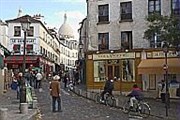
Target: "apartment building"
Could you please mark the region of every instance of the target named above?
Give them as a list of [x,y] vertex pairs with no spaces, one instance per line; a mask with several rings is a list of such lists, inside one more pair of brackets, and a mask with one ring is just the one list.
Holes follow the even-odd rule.
[[11,55],[6,58],[5,61],[6,64],[9,69],[18,70],[16,71],[22,70],[23,57],[24,41],[24,33],[21,26],[21,21],[23,21],[23,19],[28,19],[30,23],[30,28],[27,33],[26,40],[26,54],[26,68],[28,68],[31,66],[37,67],[41,69],[41,71],[45,73],[47,76],[50,72],[54,72],[56,67],[54,67],[61,64],[59,64],[60,58],[60,44],[53,30],[47,28],[44,23],[40,20],[39,19],[40,15],[32,16],[28,15],[24,15],[14,19],[6,20],[6,22],[8,26],[8,37],[9,35],[8,44],[8,49],[10,50],[11,54]]
[[[87,88],[91,90],[100,89],[103,87],[104,82],[106,78],[111,79],[115,76],[119,79],[115,86],[115,90],[122,92],[129,91],[134,83],[136,83],[144,89],[142,90],[158,90],[158,82],[164,78],[165,71],[163,70],[164,58],[164,53],[161,47],[162,43],[157,36],[154,36],[152,41],[144,40],[144,31],[148,28],[148,24],[145,18],[149,15],[155,12],[167,16],[173,14],[178,17],[180,14],[180,0],[119,0],[121,1],[113,0],[87,0],[87,23],[83,23],[88,25],[87,30],[88,31],[86,35],[84,34],[86,39],[85,41],[88,45],[86,55],[86,72]],[[168,53],[169,71],[169,81],[174,79],[179,81],[180,75],[180,70],[179,61],[175,52],[170,50]],[[160,62],[157,64],[155,61],[158,59]],[[179,66],[175,66],[175,64]],[[174,92],[173,95],[174,98]]]

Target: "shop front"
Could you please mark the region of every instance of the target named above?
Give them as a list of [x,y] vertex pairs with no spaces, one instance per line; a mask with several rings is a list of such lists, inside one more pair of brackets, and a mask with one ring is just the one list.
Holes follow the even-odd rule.
[[104,83],[107,78],[110,79],[114,79],[112,78],[117,77],[119,81],[115,82],[115,91],[118,92],[125,92],[130,91],[130,90],[135,82],[136,83],[141,87],[141,79],[140,75],[137,74],[137,66],[140,62],[141,58],[141,56],[140,52],[121,52],[115,51],[112,53],[113,52],[99,53],[88,53],[86,60],[86,79],[87,89],[90,90],[97,91],[95,90],[103,89]]
[[[16,71],[22,71],[23,61],[23,56],[21,55],[11,55],[13,56],[9,56],[4,59],[5,64],[6,64],[8,69],[12,69]],[[38,67],[39,65],[39,56],[33,56],[27,55],[25,59],[26,63],[26,69],[29,68],[30,68],[30,66]]]
[[154,91],[156,95],[157,98],[159,98],[162,91],[162,81],[165,80],[166,76],[166,72],[168,73],[167,76],[169,91],[171,99],[172,98],[178,98],[180,97],[178,91],[179,88],[180,90],[180,60],[174,51],[170,51],[168,52],[167,63],[167,72],[164,68],[166,59],[165,59],[163,51],[149,51],[147,52],[146,53],[146,58],[142,60],[138,66],[138,74],[142,75],[143,86],[143,90],[146,91]]

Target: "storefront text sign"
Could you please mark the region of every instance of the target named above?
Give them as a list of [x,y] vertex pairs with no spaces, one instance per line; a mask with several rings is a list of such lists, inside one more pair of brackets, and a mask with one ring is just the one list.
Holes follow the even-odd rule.
[[[156,52],[148,52],[147,54],[147,58],[161,58],[165,57],[165,53],[163,51],[160,51]],[[177,57],[177,53],[173,51],[169,51],[167,55],[169,57]]]
[[135,53],[133,52],[131,53],[116,53],[102,54],[93,54],[93,60],[99,60],[112,59],[124,59],[131,58],[135,58]]
[[[24,39],[25,38],[11,38],[10,41],[10,43],[12,43],[15,44],[13,43],[18,44],[23,43]],[[34,38],[27,38],[26,42],[29,43],[35,43],[36,39]]]

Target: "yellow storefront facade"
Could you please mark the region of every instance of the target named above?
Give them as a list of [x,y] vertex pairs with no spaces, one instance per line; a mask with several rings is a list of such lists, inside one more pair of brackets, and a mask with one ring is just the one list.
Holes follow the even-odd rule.
[[[114,91],[118,93],[129,92],[134,84],[138,84],[138,86],[142,88],[142,90],[153,94],[154,97],[159,97],[160,91],[160,82],[165,76],[165,71],[163,67],[165,63],[164,51],[160,50],[156,50],[140,49],[142,50],[137,49],[139,50],[127,51],[116,51],[98,52],[96,51],[92,52],[88,52],[86,55],[86,82],[87,90],[94,91],[98,90],[103,89],[105,80],[106,78],[111,79],[115,77],[119,78],[117,82],[115,82],[115,89]],[[178,93],[178,89],[180,89],[180,59],[174,51],[175,50],[170,50],[168,53],[167,59],[168,67],[168,78],[170,97],[173,98],[179,98]]]
[[140,51],[132,52],[133,51],[120,52],[114,51],[111,51],[107,52],[100,52],[102,53],[96,52],[90,52],[87,54],[86,63],[86,81],[87,89],[90,90],[98,90],[103,89],[104,83],[104,82],[106,78],[111,79],[116,76],[118,80],[119,81],[115,82],[115,91],[118,92],[125,92],[130,91],[134,83],[137,83],[141,88],[142,84],[141,75],[138,75],[137,71],[137,67],[141,60],[141,55]]

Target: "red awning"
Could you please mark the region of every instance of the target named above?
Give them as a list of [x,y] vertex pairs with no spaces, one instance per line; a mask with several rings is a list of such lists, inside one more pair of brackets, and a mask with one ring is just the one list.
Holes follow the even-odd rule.
[[[4,62],[7,63],[23,63],[23,56],[18,55],[20,56],[15,55],[17,56],[9,56],[4,59]],[[30,56],[26,56],[25,61],[26,59],[26,63],[36,63],[38,59],[38,56],[32,56],[34,55]]]

